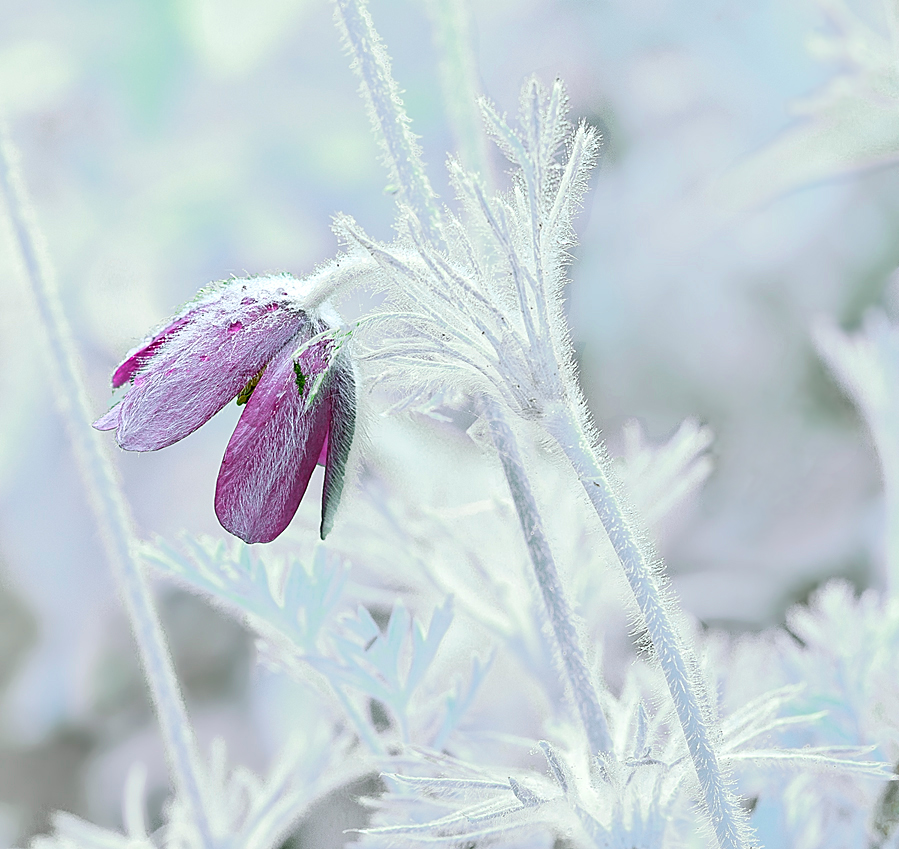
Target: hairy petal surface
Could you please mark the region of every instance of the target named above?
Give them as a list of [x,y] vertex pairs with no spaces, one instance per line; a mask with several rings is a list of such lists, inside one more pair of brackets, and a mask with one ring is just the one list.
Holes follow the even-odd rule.
[[328,432],[331,415],[331,398],[329,392],[320,393],[309,410],[301,394],[294,365],[293,344],[288,344],[279,352],[260,379],[232,436],[224,457],[216,486],[215,507],[218,518],[225,529],[249,543],[268,542],[277,537],[287,526],[295,514],[323,448]]
[[120,404],[114,407],[101,417],[91,424],[96,429],[102,431],[114,430],[119,426],[121,406]]
[[[150,358],[134,378],[133,388],[117,408],[117,416],[107,414],[95,424],[100,429],[117,428],[117,442],[125,450],[146,451],[166,447],[188,435],[207,421],[236,395],[287,342],[297,336],[308,322],[303,313],[275,301],[257,300],[248,296],[235,299],[234,294],[209,303],[188,316],[185,323],[149,343]],[[140,360],[139,351],[119,368],[125,372],[131,360]],[[236,286],[238,297],[242,287]]]
[[149,342],[145,342],[128,353],[125,359],[113,374],[111,382],[114,389],[119,388],[134,379],[137,373],[145,367],[166,341],[187,324],[196,312],[193,308],[185,314],[175,319],[151,338]]

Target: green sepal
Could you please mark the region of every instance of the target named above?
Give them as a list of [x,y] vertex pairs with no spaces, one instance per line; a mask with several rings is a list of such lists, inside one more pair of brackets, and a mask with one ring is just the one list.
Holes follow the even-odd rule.
[[329,372],[329,388],[331,415],[322,499],[322,515],[320,535],[323,541],[332,529],[344,486],[348,460],[355,432],[356,414],[356,381],[351,359],[344,354],[338,354]]

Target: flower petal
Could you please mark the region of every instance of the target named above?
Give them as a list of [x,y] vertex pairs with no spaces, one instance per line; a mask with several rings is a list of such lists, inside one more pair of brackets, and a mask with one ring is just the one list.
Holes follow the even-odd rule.
[[192,309],[172,321],[162,330],[136,348],[132,349],[113,374],[111,383],[115,390],[133,379],[136,373],[142,369],[157,352],[164,342],[176,332],[187,324],[195,310]]
[[218,518],[224,528],[248,543],[269,542],[283,531],[296,513],[320,454],[328,432],[331,410],[330,393],[321,393],[309,410],[299,389],[293,361],[294,345],[286,345],[269,365],[255,389],[227,447],[216,486],[215,507]]
[[102,431],[106,431],[116,429],[119,424],[120,405],[118,404],[91,425],[96,429]]
[[332,369],[328,391],[331,407],[331,421],[326,444],[327,449],[325,475],[322,499],[322,517],[320,535],[323,541],[332,528],[343,489],[348,458],[354,435],[356,414],[356,395],[355,378],[351,361],[344,355],[338,355]]
[[[181,327],[177,322],[146,346],[150,359],[138,363],[131,390],[119,406],[117,441],[126,450],[147,451],[165,447],[183,438],[203,424],[239,393],[242,388],[268,363],[272,356],[308,326],[307,316],[299,309],[283,306],[270,286],[261,290],[250,281],[239,284],[235,281],[186,317]],[[142,358],[139,351],[119,368],[123,376],[131,367],[130,362]]]

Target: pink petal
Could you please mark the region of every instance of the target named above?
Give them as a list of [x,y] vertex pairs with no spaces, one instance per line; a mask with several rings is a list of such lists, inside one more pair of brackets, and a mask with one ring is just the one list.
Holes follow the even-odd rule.
[[[156,347],[134,377],[134,385],[120,405],[117,439],[120,446],[126,450],[147,451],[165,447],[181,439],[202,425],[232,399],[268,363],[272,356],[308,326],[308,320],[303,312],[263,300],[240,296],[247,287],[234,284],[225,289],[221,295],[188,315],[183,324],[148,345],[146,349]],[[119,370],[124,373],[128,360]],[[140,352],[130,359],[140,359]]]
[[228,445],[217,481],[215,501],[216,514],[225,529],[249,543],[272,541],[285,529],[295,514],[307,487],[328,432],[331,403],[328,393],[322,393],[312,409],[308,411],[298,389],[293,362],[293,346],[286,346],[270,364],[253,393]]
[[91,425],[96,429],[102,431],[112,430],[118,427],[119,421],[120,406],[115,406]]
[[184,315],[177,318],[146,342],[129,352],[125,359],[112,375],[112,388],[119,388],[132,380],[137,372],[145,366],[166,340],[187,323],[195,310],[191,310]]

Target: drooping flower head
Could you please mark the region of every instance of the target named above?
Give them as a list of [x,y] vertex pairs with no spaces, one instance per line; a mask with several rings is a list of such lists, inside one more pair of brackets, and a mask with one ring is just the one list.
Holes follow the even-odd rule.
[[352,366],[342,348],[336,318],[324,309],[304,310],[291,290],[297,282],[287,274],[231,281],[205,291],[171,322],[128,355],[112,376],[113,388],[133,384],[124,399],[93,425],[100,430],[116,430],[117,443],[125,450],[144,451],[163,449],[193,432],[233,399],[246,406],[225,452],[216,487],[215,510],[223,528],[250,543],[271,541],[285,529],[296,512],[317,462],[325,465],[321,533],[323,539],[331,529],[343,485],[346,464],[355,424],[355,383]]

